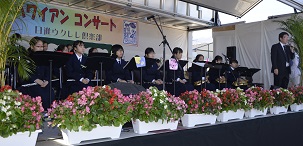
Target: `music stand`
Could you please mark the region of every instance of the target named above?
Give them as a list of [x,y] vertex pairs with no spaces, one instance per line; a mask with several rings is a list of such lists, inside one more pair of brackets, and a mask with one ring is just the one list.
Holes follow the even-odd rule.
[[[205,90],[207,86],[206,83],[206,76],[207,68],[212,68],[213,66],[212,64],[208,64],[208,62],[204,61],[199,61],[197,62],[193,62],[192,65],[192,71],[200,72],[201,73],[199,74],[204,73],[205,87],[204,86]],[[202,90],[203,85],[202,84],[203,80],[201,77],[201,92]],[[203,75],[202,76],[203,78]]]
[[123,68],[123,69],[132,70],[136,70],[140,69],[140,85],[143,86],[143,82],[142,71],[143,68],[148,68],[152,66],[156,61],[156,59],[149,58],[145,57],[145,64],[139,67],[138,68],[137,64],[135,60],[135,57],[133,57]]
[[[175,76],[175,71],[179,70],[183,70],[184,66],[189,62],[186,60],[180,60],[176,63],[178,63],[178,67],[177,70],[173,70],[174,74],[173,84],[174,86],[174,96],[175,94],[175,81],[176,83]],[[162,66],[160,66],[158,70],[163,70],[163,74],[166,74],[165,70],[171,70],[169,67],[169,60],[166,60],[165,63],[162,64]],[[165,84],[165,82],[163,81],[164,83],[162,84]]]
[[[33,52],[30,56],[37,66],[49,66],[50,71],[49,84],[49,88],[50,103],[51,105],[52,82],[52,70],[53,66],[59,68],[63,67],[66,63],[70,57],[72,55],[70,54],[65,53],[57,52],[39,51],[37,52]],[[62,76],[60,71],[60,79],[59,77],[60,83],[60,88],[62,88]]]
[[[102,82],[103,78],[103,68],[107,69],[111,69],[115,61],[108,53],[92,53],[88,55],[87,60],[85,64],[88,68],[89,69],[93,70],[97,70],[98,72],[96,77],[97,81],[97,87],[99,84],[99,69],[100,71],[100,82],[101,86],[103,86]],[[96,65],[97,62],[100,66]]]

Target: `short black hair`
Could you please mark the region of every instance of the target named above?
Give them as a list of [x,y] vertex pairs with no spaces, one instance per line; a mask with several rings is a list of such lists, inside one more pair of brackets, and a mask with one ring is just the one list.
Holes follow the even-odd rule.
[[115,58],[117,57],[116,52],[121,49],[123,51],[124,53],[124,51],[123,47],[119,44],[116,44],[112,46],[111,49],[112,57],[116,57]]
[[199,59],[202,55],[204,59],[204,55],[200,54],[198,54],[194,60],[193,62],[195,62],[199,61]]
[[153,52],[154,53],[155,53],[154,49],[150,47],[149,47],[145,49],[145,55],[149,55],[148,54]]
[[66,46],[61,44],[56,48],[56,51],[63,51]]
[[239,64],[237,63],[239,62],[235,59],[232,59],[230,62],[230,64],[235,63]]
[[281,32],[279,35],[279,42],[281,37],[282,39],[284,35],[290,36],[289,35],[287,32]]
[[97,48],[90,48],[89,50],[89,54],[94,53],[92,52],[96,49],[97,51]]
[[67,44],[66,47],[72,46],[73,47],[71,44]]
[[84,42],[80,40],[76,40],[78,41],[74,41],[73,45],[73,49],[77,47],[77,45],[82,44],[84,44]]
[[212,62],[215,63],[216,61],[223,60],[223,58],[219,55],[215,56],[215,57]]
[[12,36],[12,38],[17,39],[21,39],[22,38],[20,34],[18,33],[14,33]]
[[35,46],[39,40],[40,41],[44,42],[40,39],[42,38],[35,36],[37,37],[33,37],[30,41],[30,43],[29,41],[30,46]]
[[44,41],[43,42],[44,45],[45,43],[48,44],[48,42]]
[[175,47],[173,50],[173,54],[183,53],[183,50],[179,47]]

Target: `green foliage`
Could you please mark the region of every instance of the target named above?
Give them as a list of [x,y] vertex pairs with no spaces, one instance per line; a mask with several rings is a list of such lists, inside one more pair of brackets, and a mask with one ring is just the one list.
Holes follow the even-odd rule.
[[50,117],[54,120],[50,123],[54,126],[58,125],[60,129],[67,129],[71,131],[79,131],[79,129],[86,131],[90,131],[98,125],[103,126],[113,126],[117,127],[131,120],[132,110],[130,105],[129,98],[122,95],[120,90],[116,89],[111,90],[109,86],[102,87],[89,87],[71,95],[64,101],[57,101],[52,104],[52,108],[49,112]]
[[[296,14],[290,18],[283,21],[273,21],[278,23],[281,25],[281,29],[291,34],[291,41],[293,41],[296,45],[298,49],[298,53],[300,57],[300,59],[301,65],[300,63],[301,73],[303,70],[303,50],[303,18],[300,16]],[[302,84],[303,74],[301,74],[301,86]]]
[[165,91],[160,91],[155,87],[151,87],[146,91],[148,92],[142,92],[136,95],[132,95],[130,96],[132,105],[134,110],[132,116],[133,120],[138,119],[141,121],[150,122],[156,121],[154,122],[156,122],[160,120],[165,121],[163,120],[174,121],[179,120],[186,112],[186,108],[187,106],[183,100],[178,97],[175,97],[166,93]]
[[32,97],[25,95],[23,95],[17,91],[15,91],[11,90],[11,87],[7,86],[3,86],[0,91],[0,136],[5,138],[17,133],[18,132],[23,132],[28,131],[33,132],[41,128],[42,122],[42,117],[41,112],[44,110],[42,106],[41,97],[32,98]]

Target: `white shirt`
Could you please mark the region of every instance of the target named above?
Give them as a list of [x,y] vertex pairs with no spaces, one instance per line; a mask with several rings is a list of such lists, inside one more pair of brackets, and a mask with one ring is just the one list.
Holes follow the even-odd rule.
[[[78,57],[77,53],[75,53],[77,57],[77,58],[81,63],[83,55],[79,56]],[[81,58],[81,62],[80,60]]]

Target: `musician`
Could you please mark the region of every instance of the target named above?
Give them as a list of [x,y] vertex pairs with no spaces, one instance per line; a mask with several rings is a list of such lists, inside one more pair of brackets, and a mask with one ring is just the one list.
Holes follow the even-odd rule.
[[225,74],[227,82],[227,88],[232,88],[234,87],[235,89],[235,86],[233,86],[233,83],[237,82],[240,76],[238,72],[235,70],[238,66],[238,61],[234,59],[230,61],[230,66],[226,69]]
[[[215,85],[216,89],[223,90],[221,89],[226,88],[226,83],[225,85],[226,81],[224,74],[223,76],[224,70],[225,69],[221,69],[219,72],[219,69],[217,69],[211,68],[208,73],[209,75],[209,82]],[[212,63],[217,64],[221,64],[223,59],[221,56],[217,55],[213,60]],[[220,75],[219,73],[220,71]]]
[[43,41],[43,51],[47,51],[48,49],[48,43],[45,41]]
[[89,50],[89,54],[94,53],[98,53],[98,49],[96,48],[90,48]]
[[[51,98],[51,103],[54,99],[54,92],[52,89],[52,93],[50,97],[49,92],[50,94],[49,87],[49,79],[50,75],[49,66],[36,66],[36,68],[34,72],[30,77],[29,79],[30,80],[23,82],[28,84],[31,83],[35,83],[38,85],[34,85],[29,87],[21,87],[20,91],[24,94],[27,94],[33,97],[41,96],[42,100],[42,105],[45,111],[47,111],[47,108],[50,108],[50,100]],[[30,44],[30,48],[28,49],[30,57],[32,53],[39,51],[43,51],[43,42],[39,37],[35,37],[31,39],[29,43]]]
[[111,82],[113,83],[118,82],[127,83],[131,83],[133,84],[134,82],[131,77],[130,71],[128,70],[123,69],[123,67],[128,63],[123,59],[122,59],[124,52],[124,50],[122,46],[118,44],[114,45],[113,45],[111,50],[112,56],[112,57],[116,59],[116,60],[114,63],[112,68],[108,71],[106,76],[109,83]]
[[[164,89],[163,88],[162,83],[163,85],[163,81],[161,79],[161,75],[159,70],[158,69],[159,67],[157,63],[155,62],[152,66],[148,68],[144,67],[142,70],[143,85],[143,87],[148,88],[151,86],[155,86],[156,87],[160,90]],[[153,48],[147,48],[145,51],[145,56],[146,58],[150,58],[154,59],[155,53]]]
[[63,44],[59,45],[56,49],[56,52],[68,53],[68,49],[66,45],[61,45]]
[[[174,92],[175,96],[179,96],[180,94],[185,92],[186,91],[190,91],[194,90],[194,87],[192,85],[188,83],[184,76],[184,71],[182,67],[178,64],[178,69],[175,71],[168,68],[167,73],[167,79],[166,77],[167,82],[171,82],[174,84],[170,86],[167,86],[167,91],[171,93],[172,95]],[[183,51],[181,48],[177,47],[176,46],[173,50],[173,54],[172,58],[177,60],[177,63],[182,57]],[[167,62],[167,66],[169,66],[168,64]],[[175,90],[174,88],[175,86]]]
[[73,43],[74,54],[72,55],[66,64],[67,77],[70,79],[74,79],[76,81],[72,82],[68,82],[69,87],[69,94],[83,90],[81,89],[94,85],[90,82],[91,80],[93,75],[91,71],[92,70],[87,69],[87,65],[86,67],[85,65],[87,58],[84,54],[83,56],[85,49],[84,42],[79,40]]
[[[200,92],[203,87],[204,89],[206,84],[206,89],[211,91],[215,91],[216,89],[215,85],[210,83],[209,82],[207,78],[205,76],[205,68],[202,68],[202,71],[192,71],[192,83],[193,81],[194,88]],[[200,62],[204,61],[204,56],[202,54],[198,54],[194,60],[193,62]],[[202,79],[202,84],[201,82]]]

